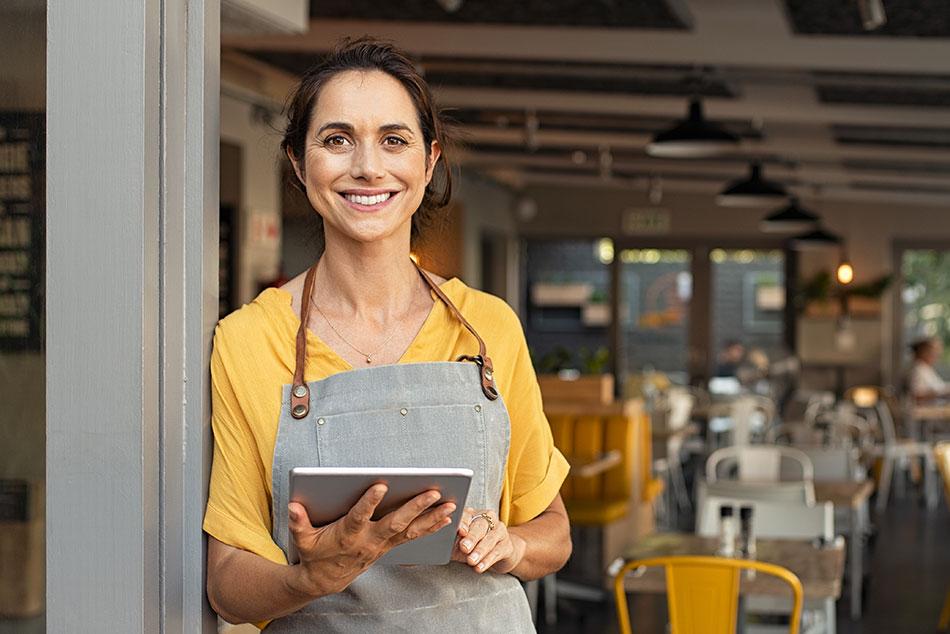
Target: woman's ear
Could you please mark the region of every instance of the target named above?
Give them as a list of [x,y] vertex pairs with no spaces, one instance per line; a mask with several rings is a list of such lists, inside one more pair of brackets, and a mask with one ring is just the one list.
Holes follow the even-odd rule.
[[430,145],[429,154],[427,158],[426,173],[426,184],[428,185],[431,181],[435,167],[441,155],[441,148],[439,143],[437,140],[433,140]]
[[286,147],[285,151],[299,182],[304,189],[306,188],[306,184],[300,167],[290,147]]

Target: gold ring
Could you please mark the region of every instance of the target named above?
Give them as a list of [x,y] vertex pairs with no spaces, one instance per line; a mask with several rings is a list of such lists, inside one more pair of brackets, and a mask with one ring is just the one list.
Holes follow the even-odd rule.
[[469,526],[471,526],[474,521],[478,519],[485,519],[488,523],[489,526],[488,531],[492,531],[495,527],[495,523],[488,513],[483,512],[473,516],[470,521]]

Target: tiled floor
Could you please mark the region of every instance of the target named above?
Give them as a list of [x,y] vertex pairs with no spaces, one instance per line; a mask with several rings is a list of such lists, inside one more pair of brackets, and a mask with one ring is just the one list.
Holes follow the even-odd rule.
[[[886,515],[878,520],[878,532],[873,542],[867,580],[864,616],[859,622],[850,621],[848,599],[843,597],[838,603],[838,634],[933,634],[944,595],[950,585],[950,515],[944,501],[936,511],[924,510],[914,498],[893,501]],[[545,634],[604,633],[618,632],[613,604],[560,600],[557,626],[551,627],[539,626],[539,631]],[[638,634],[663,634],[665,630],[665,596],[634,596],[631,605],[634,631]]]

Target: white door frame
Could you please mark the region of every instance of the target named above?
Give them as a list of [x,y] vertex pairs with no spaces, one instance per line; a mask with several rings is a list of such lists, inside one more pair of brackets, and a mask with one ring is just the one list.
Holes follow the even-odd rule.
[[217,315],[219,23],[218,0],[49,0],[47,12],[47,604],[47,627],[49,632],[212,632],[216,626],[204,594],[204,541],[201,530],[210,461],[209,384],[207,373],[211,334]]

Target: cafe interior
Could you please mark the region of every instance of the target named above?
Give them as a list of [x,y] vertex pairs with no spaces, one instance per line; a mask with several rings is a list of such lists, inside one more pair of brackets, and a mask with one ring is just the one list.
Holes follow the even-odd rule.
[[262,286],[302,272],[315,253],[312,211],[285,186],[286,166],[276,162],[281,106],[295,79],[340,37],[368,34],[389,39],[410,51],[464,140],[456,150],[460,183],[452,211],[415,253],[428,268],[506,299],[522,319],[556,445],[573,466],[561,492],[572,523],[573,555],[563,571],[526,586],[539,632],[765,632],[930,632],[950,619],[950,515],[947,511],[950,407],[939,394],[920,394],[912,346],[931,347],[930,368],[950,381],[950,360],[940,345],[950,339],[950,9],[943,1],[699,0],[478,2],[462,0],[372,2],[311,1],[306,24],[298,34],[230,31],[226,12],[223,23],[221,121],[222,315],[252,298]]
[[[313,211],[288,183],[289,167],[279,151],[285,99],[301,74],[343,37],[369,35],[391,40],[412,54],[458,134],[455,202],[414,253],[425,268],[506,299],[522,320],[555,444],[572,465],[561,491],[571,522],[573,555],[561,572],[524,585],[539,632],[740,632],[911,633],[950,628],[950,387],[950,263],[950,7],[945,0],[389,0],[223,0],[221,25],[219,306],[221,317],[304,270],[319,251]],[[220,631],[239,632],[250,627],[221,624]]]

